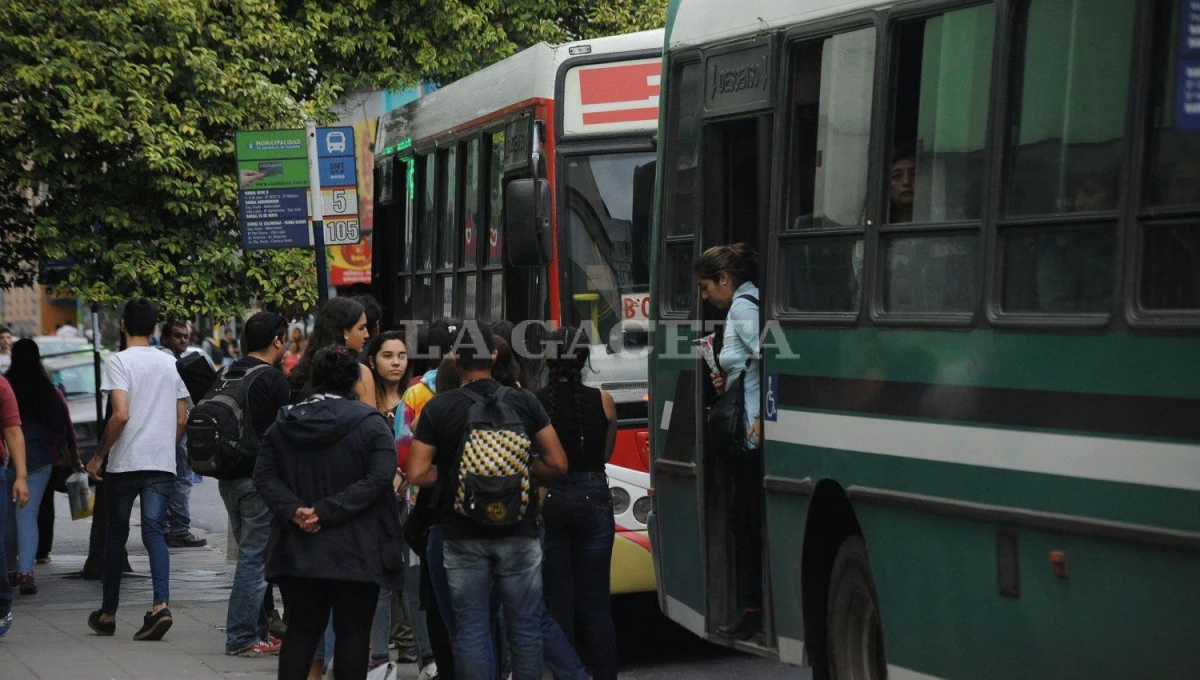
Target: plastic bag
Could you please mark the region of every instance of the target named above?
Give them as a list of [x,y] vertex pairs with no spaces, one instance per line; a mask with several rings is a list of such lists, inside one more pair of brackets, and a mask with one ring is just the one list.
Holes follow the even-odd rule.
[[78,520],[92,517],[94,508],[94,497],[89,485],[88,476],[85,472],[76,472],[67,479],[66,486],[72,520]]

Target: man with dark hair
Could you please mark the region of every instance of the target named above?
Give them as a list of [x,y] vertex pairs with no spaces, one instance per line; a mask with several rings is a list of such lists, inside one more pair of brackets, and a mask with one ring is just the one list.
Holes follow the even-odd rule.
[[[176,446],[176,477],[168,505],[166,529],[166,544],[172,548],[190,548],[207,546],[207,540],[196,536],[191,532],[190,497],[193,481],[193,471],[188,463],[185,442],[181,441]],[[187,322],[176,320],[170,320],[163,323],[160,330],[160,344],[163,350],[170,352],[177,362],[183,357],[191,337]],[[189,397],[188,410],[194,405]]]
[[11,330],[6,327],[0,327],[0,375],[6,372],[11,364],[11,348],[13,341]]
[[[219,479],[219,491],[228,513],[229,530],[238,542],[238,559],[227,612],[226,633],[226,654],[247,657],[258,657],[279,652],[280,642],[269,634],[268,613],[264,605],[267,588],[264,557],[272,519],[270,511],[254,488],[252,477],[253,469],[235,479]],[[260,442],[274,421],[279,410],[290,402],[290,392],[286,378],[279,366],[286,351],[287,321],[281,315],[270,312],[259,312],[250,317],[244,325],[242,337],[243,356],[226,369],[226,373],[268,366],[247,375],[246,379],[251,380],[246,399],[244,424],[252,428]]]
[[[87,468],[93,478],[107,482],[106,545],[103,579],[103,607],[89,615],[88,626],[102,637],[114,635],[125,549],[134,499],[141,498],[141,537],[149,554],[154,595],[153,610],[145,616],[142,628],[133,636],[135,640],[160,640],[172,625],[169,603],[169,554],[164,535],[167,505],[176,474],[175,446],[182,438],[186,423],[188,393],[171,357],[149,345],[157,320],[157,306],[145,298],[133,298],[126,303],[120,323],[128,348],[108,358],[101,389],[111,400],[112,412],[100,445]],[[99,470],[111,453],[111,459],[102,479]]]
[[[536,499],[528,506],[520,521],[510,526],[485,526],[457,511],[453,499],[459,484],[450,471],[460,468],[463,438],[470,426],[469,414],[479,398],[491,399],[502,387],[490,374],[496,356],[494,336],[489,326],[472,320],[464,321],[452,350],[462,382],[461,387],[436,395],[423,409],[417,423],[407,468],[409,482],[427,488],[439,483],[439,470],[448,474],[438,487],[445,565],[454,615],[454,658],[457,677],[472,680],[491,677],[490,624],[493,583],[502,603],[511,633],[509,642],[514,680],[538,680],[541,676],[543,651],[542,636],[542,612],[541,551],[536,523]],[[544,483],[568,470],[565,454],[546,412],[532,392],[520,389],[505,389],[499,400],[519,418],[532,455],[529,472]]]

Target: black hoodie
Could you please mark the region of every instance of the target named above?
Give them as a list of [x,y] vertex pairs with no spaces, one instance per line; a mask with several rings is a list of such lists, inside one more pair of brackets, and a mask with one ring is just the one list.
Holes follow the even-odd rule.
[[[375,583],[397,591],[403,587],[403,558],[400,547],[401,530],[391,485],[397,467],[393,435],[381,413],[357,400],[326,398],[283,408],[264,438],[254,472],[254,485],[274,516],[266,557],[266,576],[273,581],[285,576]],[[292,520],[297,508],[314,507],[321,530],[312,534],[301,531]]]

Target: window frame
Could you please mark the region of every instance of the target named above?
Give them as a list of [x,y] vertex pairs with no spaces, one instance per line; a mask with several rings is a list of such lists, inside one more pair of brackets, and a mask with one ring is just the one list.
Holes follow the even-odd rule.
[[[881,14],[870,11],[790,29],[785,32],[776,55],[780,84],[776,90],[775,146],[785,152],[775,154],[772,184],[780,194],[774,200],[769,216],[768,242],[775,246],[776,253],[764,259],[770,288],[764,311],[767,318],[778,320],[782,327],[814,326],[853,327],[861,321],[873,273],[870,264],[873,245],[871,236],[878,212],[878,196],[868,183],[865,224],[849,227],[817,228],[799,231],[785,229],[791,207],[786,193],[790,190],[790,165],[793,142],[792,72],[799,45],[869,28],[875,30],[876,51],[872,75],[871,127],[867,160],[867,173],[872,178],[877,172],[880,139],[880,96],[884,62],[880,58],[883,36]],[[780,259],[785,248],[795,243],[816,243],[847,240],[849,238],[861,239],[863,244],[862,284],[855,309],[843,312],[823,311],[789,311],[782,306],[786,297]]]
[[[1128,274],[1124,265],[1128,249],[1125,245],[1130,217],[1132,182],[1140,181],[1141,171],[1134,168],[1134,143],[1137,135],[1136,124],[1141,106],[1133,95],[1141,86],[1141,52],[1144,42],[1144,3],[1133,0],[1135,16],[1122,146],[1125,161],[1118,184],[1120,193],[1115,210],[1011,217],[1004,214],[1009,172],[1014,154],[1013,144],[1023,86],[1028,8],[1035,0],[1020,0],[1009,3],[1003,19],[1001,42],[996,45],[1004,56],[995,81],[1001,85],[998,105],[992,119],[992,127],[998,132],[991,146],[999,161],[992,164],[989,186],[993,191],[988,206],[991,216],[986,263],[986,310],[989,323],[998,328],[1040,330],[1063,329],[1081,331],[1103,331],[1120,324]],[[1002,306],[1004,293],[1004,249],[1006,232],[1015,231],[1027,233],[1039,229],[1047,233],[1062,229],[1103,230],[1099,222],[1109,222],[1113,230],[1112,291],[1108,310],[1103,313],[1005,311]]]
[[[703,233],[703,224],[695,224],[690,234],[682,235],[668,235],[668,218],[674,215],[676,188],[675,173],[662,173],[661,167],[660,172],[665,179],[662,185],[663,197],[657,217],[660,230],[661,261],[672,247],[691,247],[694,262],[699,254],[697,249]],[[684,310],[673,308],[670,303],[670,280],[665,276],[659,276],[658,286],[652,286],[653,293],[661,302],[655,305],[658,318],[666,320],[685,320],[697,318],[699,297],[692,286],[690,309]],[[679,97],[667,86],[664,94],[667,107],[666,124],[669,132],[661,138],[666,142],[662,154],[663,163],[669,165],[673,158],[678,120]],[[667,83],[677,82],[683,69],[688,66],[696,66],[703,77],[704,54],[699,48],[670,55],[666,70],[669,75]],[[698,130],[698,154],[697,181],[701,183],[697,212],[701,217],[704,213],[703,183],[705,175],[705,149],[704,118],[701,112],[697,112]],[[656,264],[656,269],[665,273],[665,265]]]
[[490,200],[489,176],[485,171],[483,161],[486,154],[484,138],[486,134],[481,128],[461,137],[458,142],[460,192],[458,191],[457,227],[459,236],[456,241],[455,257],[454,314],[460,318],[464,317],[466,310],[465,296],[470,293],[464,288],[467,277],[472,274],[476,275],[476,283],[474,293],[476,312],[479,308],[479,277],[481,260],[486,260],[481,255],[486,249],[480,247],[486,224],[485,220],[477,220],[475,227],[476,244],[473,262],[468,262],[464,253],[467,214],[466,209],[466,176],[470,147],[473,142],[477,143],[474,161],[477,174],[476,191],[476,218],[483,218],[486,214]]
[[[1140,105],[1135,110],[1133,147],[1129,157],[1129,166],[1134,177],[1126,188],[1129,197],[1127,213],[1122,216],[1128,224],[1122,241],[1126,251],[1124,266],[1126,277],[1120,292],[1123,298],[1123,317],[1130,328],[1141,330],[1172,331],[1194,331],[1200,329],[1200,309],[1184,310],[1157,310],[1144,308],[1141,303],[1141,285],[1144,268],[1145,233],[1148,229],[1186,222],[1200,222],[1200,206],[1143,207],[1144,184],[1149,158],[1148,149],[1154,106],[1157,31],[1160,21],[1173,19],[1169,2],[1153,2],[1149,8],[1140,2],[1135,26],[1134,61],[1132,71],[1136,88],[1131,99]],[[1174,54],[1176,48],[1173,43],[1168,49]]]
[[[873,324],[882,327],[969,329],[979,321],[986,296],[987,264],[987,237],[993,189],[991,179],[995,163],[995,115],[998,104],[999,63],[1004,52],[1002,45],[1004,5],[1000,0],[959,0],[951,2],[929,2],[903,6],[888,13],[881,47],[876,54],[885,54],[878,83],[877,104],[881,115],[877,125],[880,137],[872,155],[877,163],[872,175],[878,183],[872,191],[876,201],[870,240],[872,248],[863,257],[872,273],[867,291],[869,302],[869,316]],[[983,183],[980,214],[977,219],[919,223],[887,223],[885,197],[889,190],[889,174],[883,172],[890,164],[895,132],[896,101],[899,73],[898,65],[899,36],[902,25],[925,21],[954,12],[989,5],[994,8],[993,37],[986,122],[983,146],[983,177],[989,180]],[[962,235],[977,234],[977,276],[974,303],[970,311],[888,311],[885,306],[886,260],[886,243],[889,237]]]

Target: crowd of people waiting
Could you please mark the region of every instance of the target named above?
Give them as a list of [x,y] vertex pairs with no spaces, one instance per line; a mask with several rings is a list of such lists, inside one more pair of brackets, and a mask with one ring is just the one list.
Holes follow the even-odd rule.
[[[141,536],[149,554],[154,601],[134,639],[160,640],[171,627],[169,553],[171,495],[188,457],[189,415],[220,389],[239,397],[253,451],[247,459],[226,463],[218,483],[238,552],[226,620],[226,654],[241,656],[279,655],[279,678],[360,678],[393,662],[388,648],[397,649],[398,661],[419,664],[422,677],[534,680],[546,669],[557,679],[616,678],[616,639],[609,602],[609,573],[614,525],[604,468],[615,443],[616,413],[611,395],[583,384],[589,345],[586,332],[573,328],[557,329],[546,344],[547,385],[535,394],[509,343],[513,324],[441,319],[421,327],[415,337],[380,329],[381,309],[370,297],[336,298],[321,306],[306,342],[278,313],[260,311],[247,319],[237,348],[229,337],[209,390],[189,384],[183,353],[152,347],[153,335],[168,350],[177,334],[181,350],[195,339],[185,324],[159,323],[156,305],[140,297],[127,302],[122,314],[123,350],[107,358],[102,388],[110,413],[98,448],[85,469],[104,490],[103,604],[87,618],[96,635],[114,636],[133,500],[141,498]],[[25,509],[38,506],[50,469],[65,455],[68,469],[81,469],[65,401],[46,376],[32,340],[15,344],[8,382],[0,378],[0,417],[8,462],[2,474],[11,504],[0,504],[0,527],[19,563],[13,583],[23,590],[36,547],[36,520]],[[11,625],[11,585],[0,583],[0,636]],[[406,564],[418,562],[418,582],[405,589]],[[512,475],[488,477],[489,455]],[[12,508],[17,528],[4,527]],[[275,588],[283,605],[282,618],[276,611]]]

